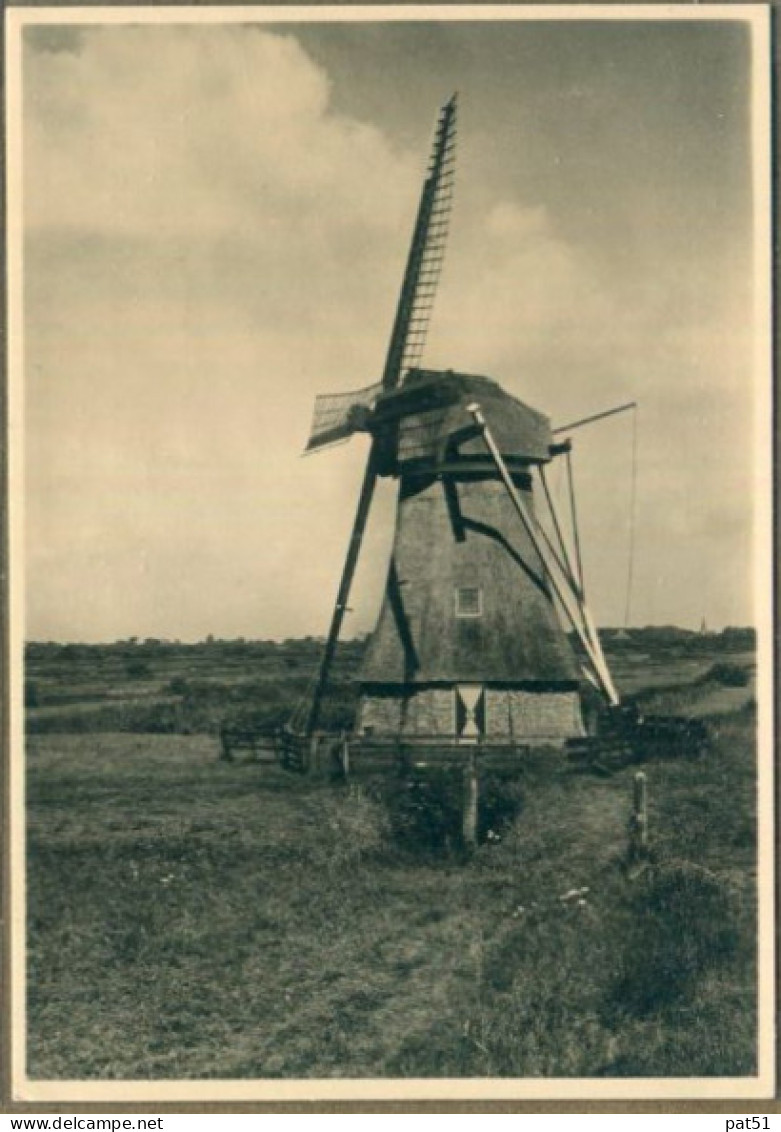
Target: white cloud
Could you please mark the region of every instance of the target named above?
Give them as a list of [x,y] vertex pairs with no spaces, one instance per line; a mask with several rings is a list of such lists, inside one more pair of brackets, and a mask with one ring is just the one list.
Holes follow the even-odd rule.
[[26,63],[26,154],[25,215],[29,229],[68,226],[117,233],[236,233],[244,222],[246,239],[258,238],[258,220],[265,220],[264,238],[273,237],[276,223],[297,215],[308,225],[312,219],[308,206],[317,201],[317,224],[355,222],[374,228],[397,223],[405,206],[404,182],[414,171],[373,127],[338,117],[328,110],[329,80],[291,37],[243,27],[154,26],[90,29],[77,53],[28,52]]
[[[402,150],[373,126],[332,110],[329,78],[291,36],[251,27],[154,26],[85,29],[77,51],[26,52],[25,157],[28,515],[30,633],[47,636],[285,635],[323,631],[341,563],[366,447],[360,442],[301,461],[314,392],[351,388],[375,381],[381,368],[426,156]],[[454,226],[424,362],[493,375],[513,393],[561,421],[637,396],[641,400],[643,456],[638,514],[646,530],[642,561],[649,610],[661,576],[694,575],[704,538],[691,548],[672,538],[689,520],[669,523],[670,499],[708,497],[708,523],[742,524],[735,490],[751,446],[735,446],[731,430],[745,438],[751,400],[742,393],[748,337],[740,309],[697,310],[671,311],[662,286],[652,279],[643,294],[602,273],[590,251],[566,238],[545,205],[508,192],[493,199],[467,149],[458,171]],[[578,442],[586,457],[581,511],[589,537],[597,614],[617,621],[623,606],[620,553],[608,553],[626,524],[628,433],[610,434],[619,454],[612,458],[602,432]],[[376,523],[357,594],[355,628],[370,627],[388,539]],[[737,533],[719,569],[740,575],[742,547]],[[663,619],[691,619],[692,592],[681,586],[680,604]],[[602,476],[588,472],[589,444],[603,470]]]
[[47,635],[202,634],[206,632],[311,632],[323,623],[340,560],[364,449],[359,443],[316,461],[300,461],[315,392],[373,381],[381,364],[407,238],[423,156],[396,152],[377,129],[331,113],[327,78],[291,38],[253,29],[158,26],[85,31],[78,53],[28,52],[26,62],[25,162],[28,522],[30,632]]
[[549,237],[550,228],[548,214],[543,205],[529,208],[521,208],[517,203],[503,201],[494,205],[487,216],[485,228],[490,236],[505,239],[522,240],[530,242],[536,239]]

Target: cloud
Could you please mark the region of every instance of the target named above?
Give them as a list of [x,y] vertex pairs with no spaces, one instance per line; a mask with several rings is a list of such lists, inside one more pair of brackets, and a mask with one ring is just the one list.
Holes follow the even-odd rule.
[[[27,496],[30,631],[51,635],[243,633],[250,622],[262,633],[310,632],[325,619],[327,581],[338,571],[353,492],[365,452],[359,441],[316,464],[300,460],[315,392],[373,381],[380,366],[405,249],[398,236],[413,216],[421,156],[397,151],[378,130],[329,111],[329,81],[291,37],[245,28],[154,27],[89,29],[71,51],[29,51],[26,57],[25,141]],[[236,575],[255,581],[254,601]],[[207,609],[199,598],[206,586],[213,592]],[[379,271],[367,263],[375,249]],[[308,554],[314,537],[320,554]]]
[[604,327],[614,322],[614,298],[598,277],[583,252],[560,236],[543,206],[522,207],[516,202],[503,200],[492,205],[481,218],[479,211],[448,259],[432,335],[431,352],[458,358],[458,366],[510,379],[522,377],[532,397],[552,367],[577,348],[582,363],[583,344],[594,339]]
[[[334,110],[330,77],[290,35],[256,27],[159,25],[84,28],[77,37],[30,38],[24,61],[26,412],[29,632],[48,637],[287,635],[323,631],[341,564],[366,449],[364,440],[300,461],[315,392],[355,388],[376,380],[382,365],[426,157],[353,114]],[[456,210],[425,363],[494,375],[511,392],[561,421],[637,396],[641,401],[641,474],[637,508],[646,532],[641,565],[649,615],[662,577],[694,576],[720,522],[735,535],[721,550],[720,576],[738,576],[751,516],[737,498],[749,457],[745,304],[699,302],[703,270],[689,272],[686,292],[666,288],[677,267],[671,260],[665,280],[638,280],[608,269],[590,246],[570,235],[555,210],[509,183],[493,194],[467,148],[457,173]],[[597,614],[613,621],[621,617],[623,559],[616,532],[626,541],[629,434],[617,425],[578,439],[583,499]],[[385,484],[381,511],[373,520],[348,632],[371,627],[387,557],[393,487]],[[680,585],[657,603],[662,620],[700,619],[699,595]]]
[[329,80],[291,37],[246,27],[153,26],[95,29],[84,33],[79,52],[29,52],[26,61],[26,168],[25,218],[28,228],[74,227],[109,233],[232,234],[244,223],[248,240],[256,237],[259,218],[265,221],[267,239],[284,220],[296,215],[311,223],[308,204],[318,201],[318,223],[341,222],[375,227],[395,224],[404,205],[403,184],[414,171],[373,127],[328,113]]

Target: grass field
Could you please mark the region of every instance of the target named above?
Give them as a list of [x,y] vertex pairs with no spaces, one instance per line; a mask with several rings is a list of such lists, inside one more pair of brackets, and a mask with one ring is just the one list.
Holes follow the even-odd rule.
[[[646,764],[653,857],[645,870],[626,870],[633,769],[600,776],[576,771],[559,753],[539,752],[513,784],[485,783],[485,820],[493,829],[470,862],[427,831],[406,792],[369,781],[338,787],[252,762],[224,764],[209,734],[39,733],[28,737],[28,1073],[35,1078],[153,1078],[423,1076],[631,1076],[750,1075],[756,1071],[755,718],[745,695],[739,704],[720,700],[716,748],[701,759],[661,759]],[[710,697],[709,715],[719,691],[707,684],[690,686],[690,707]]]

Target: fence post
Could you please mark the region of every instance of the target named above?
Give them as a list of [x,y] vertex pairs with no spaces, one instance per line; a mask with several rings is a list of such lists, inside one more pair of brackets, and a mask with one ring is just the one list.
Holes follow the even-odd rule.
[[475,747],[471,747],[464,757],[463,776],[463,786],[462,835],[465,848],[470,852],[476,848],[477,844],[478,810],[478,778]]

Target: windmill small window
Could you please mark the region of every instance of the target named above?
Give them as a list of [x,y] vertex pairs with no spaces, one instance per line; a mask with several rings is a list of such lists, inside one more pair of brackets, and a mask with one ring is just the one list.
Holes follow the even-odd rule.
[[482,590],[478,587],[457,587],[455,591],[455,612],[457,617],[478,617],[482,615]]

